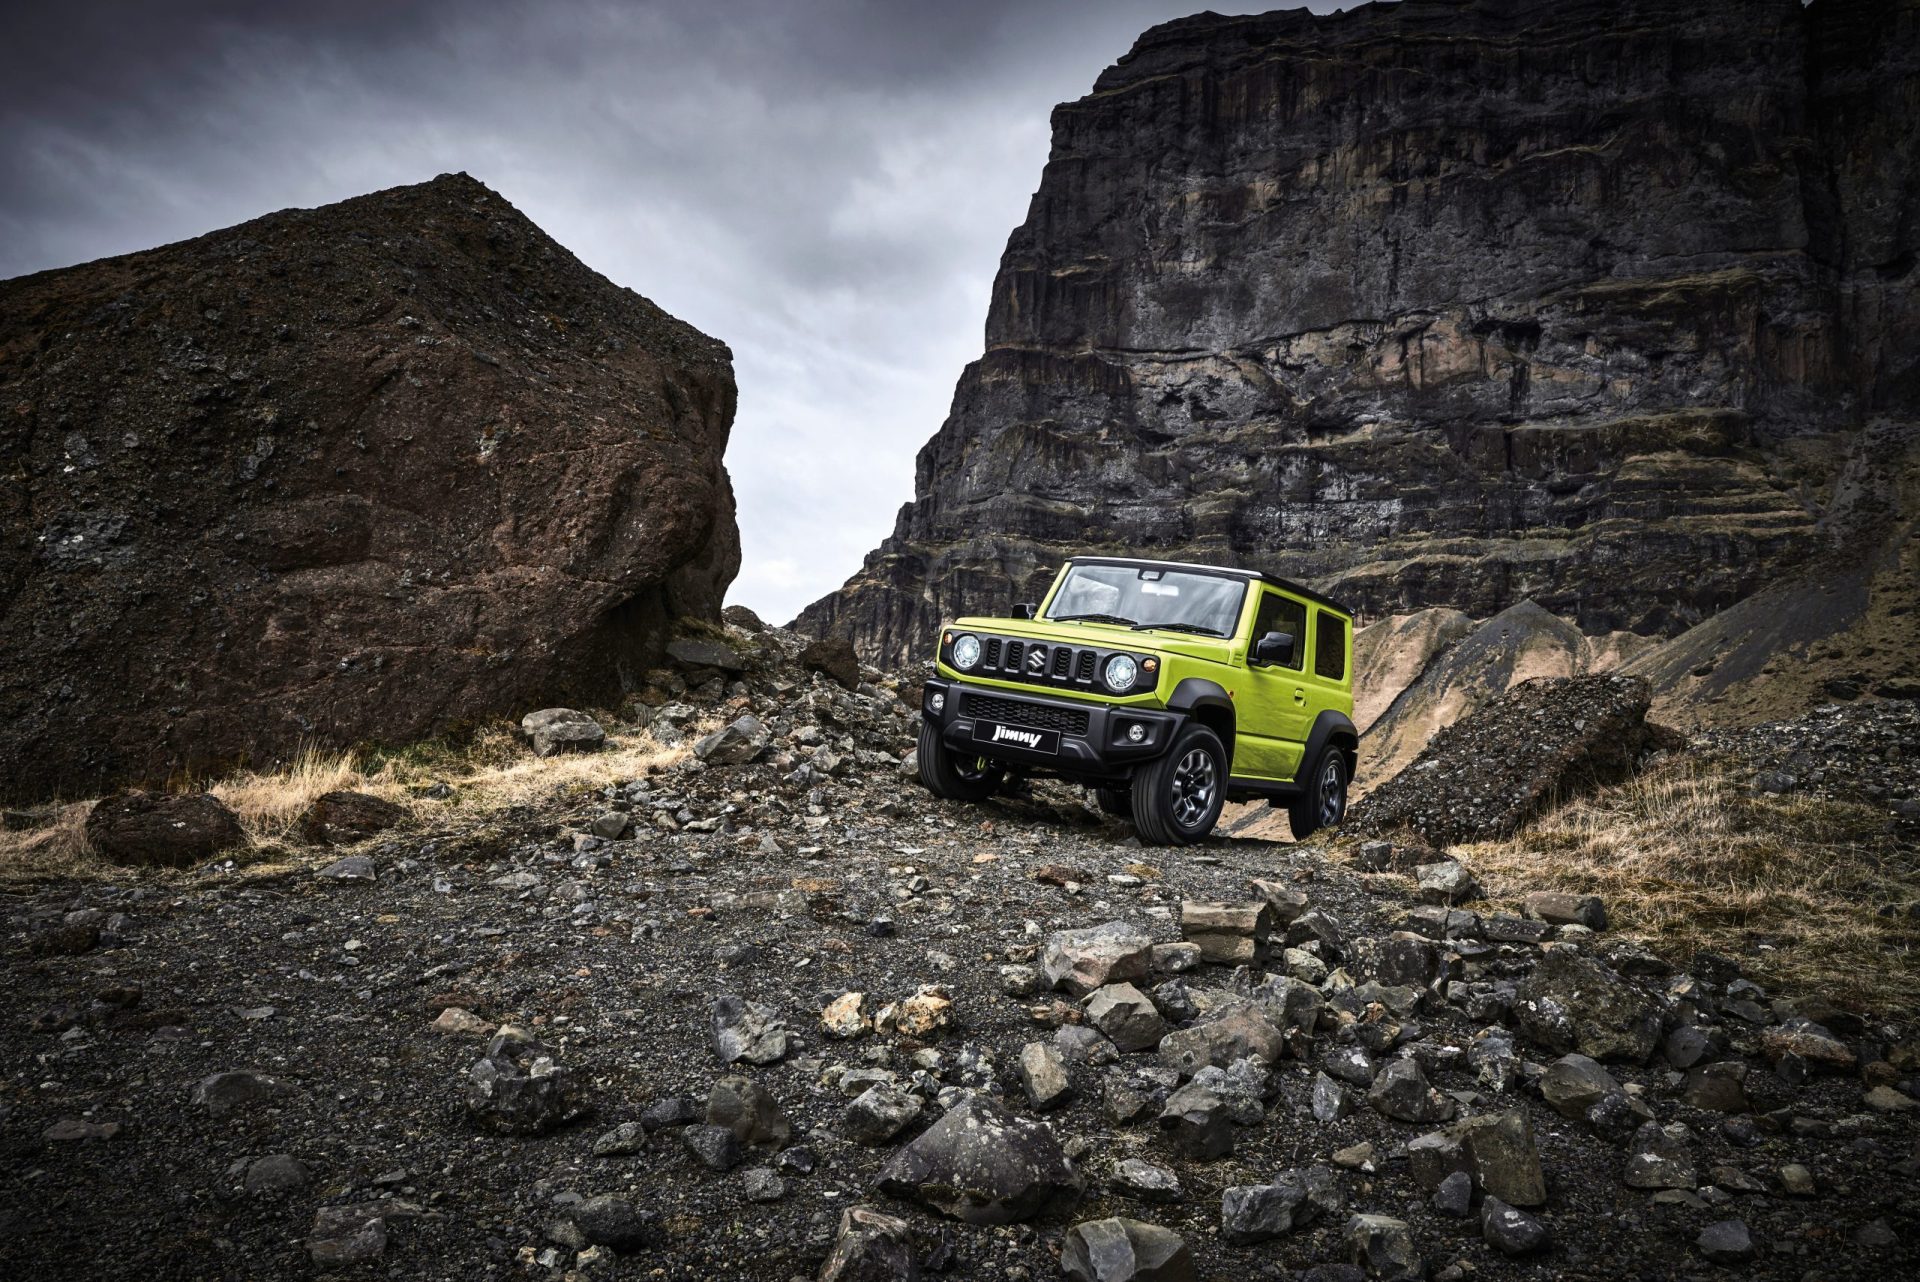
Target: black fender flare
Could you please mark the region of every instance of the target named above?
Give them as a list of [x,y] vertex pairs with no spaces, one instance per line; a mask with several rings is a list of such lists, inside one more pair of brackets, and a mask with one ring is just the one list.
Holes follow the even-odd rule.
[[1345,714],[1329,709],[1319,713],[1310,729],[1296,779],[1304,779],[1305,774],[1313,769],[1323,748],[1330,742],[1339,746],[1347,756],[1348,778],[1351,784],[1357,763],[1358,733],[1351,719]]
[[1224,720],[1226,733],[1221,735],[1230,768],[1234,754],[1237,725],[1237,710],[1232,698],[1226,689],[1216,682],[1202,678],[1186,677],[1178,683],[1166,702],[1167,709],[1195,718],[1204,710],[1209,714],[1207,720]]

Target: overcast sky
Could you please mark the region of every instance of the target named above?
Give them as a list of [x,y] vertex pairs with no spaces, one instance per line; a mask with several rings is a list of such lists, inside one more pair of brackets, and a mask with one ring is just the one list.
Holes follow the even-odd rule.
[[850,575],[912,494],[913,455],[943,420],[961,366],[981,353],[988,288],[1009,231],[1022,220],[1048,151],[1050,107],[1081,95],[1148,25],[1204,8],[1249,13],[1288,5],[1154,0],[656,0],[652,2],[331,0],[327,2],[7,3],[0,19],[0,278],[163,244],[289,206],[310,206],[462,169],[494,188],[588,264],[732,346],[741,400],[728,460],[738,495],[745,561],[731,596],[779,623]]

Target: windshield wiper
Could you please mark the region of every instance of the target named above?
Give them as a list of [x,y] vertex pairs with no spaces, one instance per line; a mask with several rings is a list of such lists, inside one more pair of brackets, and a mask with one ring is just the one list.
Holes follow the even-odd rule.
[[1199,625],[1181,622],[1165,622],[1163,623],[1136,623],[1132,625],[1133,630],[1162,630],[1183,632],[1219,638],[1226,637],[1226,633]]
[[1096,613],[1087,613],[1062,616],[1049,616],[1048,620],[1053,622],[1082,621],[1100,622],[1132,627],[1138,627],[1134,620],[1110,614]]

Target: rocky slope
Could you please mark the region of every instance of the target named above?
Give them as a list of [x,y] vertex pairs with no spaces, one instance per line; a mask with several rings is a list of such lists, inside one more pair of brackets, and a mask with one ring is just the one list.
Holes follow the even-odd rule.
[[314,209],[285,211],[178,245],[0,283],[0,785],[17,795],[87,795],[116,780],[154,780],[242,758],[265,763],[307,742],[407,741],[498,711],[617,695],[622,673],[643,668],[677,617],[715,618],[739,557],[730,485],[722,461],[736,399],[728,349],[588,269],[497,195],[463,174]]
[[1376,615],[1439,604],[1485,619],[1528,598],[1588,632],[1676,633],[1813,557],[1850,560],[1883,515],[1852,504],[1854,485],[1876,457],[1862,430],[1910,434],[1920,390],[1910,335],[1920,314],[1912,206],[1920,173],[1910,121],[1920,109],[1920,9],[1910,0],[1716,0],[1690,5],[1592,0],[1412,0],[1335,14],[1202,15],[1154,28],[1080,100],[1056,109],[1053,148],[1026,222],[1011,236],[992,295],[984,356],[961,375],[950,417],[919,455],[914,500],[858,575],[801,615],[802,627],[846,636],[879,661],[919,656],[942,615],[989,612],[1034,596],[1063,555],[1087,549],[1257,564],[1315,582]]
[[[766,1279],[1056,1278],[1121,1240],[1168,1259],[1167,1272],[1097,1277],[1432,1278],[1672,1277],[1730,1264],[1743,1277],[1904,1276],[1914,1268],[1920,1049],[1902,1015],[1838,1011],[1809,994],[1765,991],[1725,956],[1666,961],[1605,928],[1605,906],[1569,894],[1527,898],[1524,914],[1477,900],[1472,871],[1411,846],[1220,841],[1187,852],[1142,851],[1127,830],[1060,790],[969,807],[940,804],[899,778],[915,715],[886,688],[811,673],[795,637],[734,634],[734,655],[690,650],[685,674],[652,675],[642,718],[694,752],[654,773],[473,822],[451,796],[440,813],[342,850],[11,890],[0,897],[0,1263],[17,1276],[307,1276],[344,1270],[423,1277]],[[1780,765],[1832,787],[1861,775],[1860,735],[1775,727]],[[1910,718],[1873,742],[1885,753],[1911,731]]]

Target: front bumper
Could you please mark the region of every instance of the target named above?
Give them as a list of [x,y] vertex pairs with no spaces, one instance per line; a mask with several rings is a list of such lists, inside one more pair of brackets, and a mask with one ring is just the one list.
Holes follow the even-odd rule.
[[[938,727],[942,741],[952,750],[1028,769],[1090,779],[1125,779],[1136,765],[1160,756],[1169,747],[1185,714],[1159,710],[1014,693],[936,677],[923,686],[921,712],[929,724]],[[1015,736],[990,739],[996,727],[1004,727]],[[1021,737],[1037,737],[1040,746],[1030,747],[1019,741]],[[1128,737],[1136,725],[1142,732],[1139,740]]]

